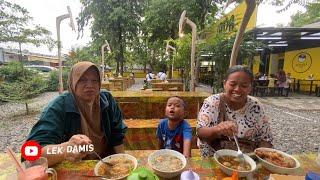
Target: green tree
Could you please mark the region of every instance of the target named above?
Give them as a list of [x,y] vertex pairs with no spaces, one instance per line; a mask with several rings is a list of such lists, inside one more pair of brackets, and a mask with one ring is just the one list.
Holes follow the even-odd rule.
[[13,102],[24,103],[26,107],[26,113],[29,114],[28,104],[31,98],[45,91],[47,87],[47,85],[43,77],[39,76],[38,73],[24,68],[21,62],[12,62],[5,66],[0,69],[0,76],[5,77],[4,81],[0,85],[0,101],[6,101]]
[[[0,24],[0,42],[12,42],[19,43],[20,55],[20,61],[21,59],[21,44],[28,43],[38,46],[42,44],[47,44],[49,48],[54,48],[54,40],[50,36],[51,32],[44,28],[39,25],[31,25],[32,18],[29,13],[26,9],[16,4],[8,2],[4,0],[0,0],[0,15],[1,19]],[[30,26],[35,26],[31,29]]]
[[94,47],[90,46],[84,46],[86,47],[82,47],[72,48],[67,57],[66,64],[67,66],[71,66],[78,62],[83,61],[88,61],[92,62],[96,64],[101,64],[101,55],[96,51]]
[[306,12],[302,13],[304,12],[299,11],[295,14],[291,16],[291,21],[290,26],[295,27],[300,27],[304,25],[310,24],[315,22],[320,21],[320,1],[318,0],[317,1],[317,2],[312,3],[308,3],[306,6]]
[[[81,0],[83,7],[78,19],[77,18],[79,32],[83,31],[84,26],[86,26],[90,21],[91,27],[91,36],[93,40],[93,44],[97,47],[101,47],[105,40],[109,42],[117,63],[117,72],[123,73],[124,55],[127,49],[131,49],[132,44],[133,40],[137,37],[141,19],[141,15],[143,6],[143,0],[120,0],[116,1],[112,0],[93,0],[91,1]],[[99,51],[98,49],[95,50]]]

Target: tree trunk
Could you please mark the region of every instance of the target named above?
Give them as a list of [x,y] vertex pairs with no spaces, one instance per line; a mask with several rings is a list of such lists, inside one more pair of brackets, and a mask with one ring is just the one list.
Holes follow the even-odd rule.
[[26,109],[26,115],[29,115],[29,110],[28,103],[25,103]]
[[19,42],[19,62],[22,62],[22,53],[21,46],[21,42]]
[[230,61],[229,67],[236,65],[236,61],[240,46],[241,42],[242,41],[245,30],[246,27],[251,17],[256,6],[256,4],[255,0],[245,0],[247,6],[246,9],[244,16],[241,22],[240,27],[238,31],[234,42],[232,51]]
[[198,86],[199,86],[199,80],[200,72],[199,74],[200,68],[200,59],[198,58],[196,58],[196,62],[195,75],[195,85]]
[[250,57],[249,55],[248,62],[249,68],[251,71],[252,73],[253,69],[253,63],[254,57],[252,54]]

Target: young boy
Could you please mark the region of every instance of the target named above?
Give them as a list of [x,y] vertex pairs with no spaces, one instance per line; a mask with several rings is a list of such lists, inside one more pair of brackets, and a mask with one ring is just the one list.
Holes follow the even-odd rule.
[[180,97],[174,96],[168,99],[166,105],[165,114],[167,118],[161,119],[157,129],[156,136],[158,140],[160,149],[172,149],[180,152],[186,157],[190,157],[191,153],[191,147],[192,131],[190,125],[184,120],[185,112],[185,103]]

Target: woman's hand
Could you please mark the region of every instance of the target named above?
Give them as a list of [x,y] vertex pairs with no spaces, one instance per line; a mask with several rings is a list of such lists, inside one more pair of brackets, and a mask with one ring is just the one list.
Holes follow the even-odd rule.
[[[66,144],[66,146],[77,146],[77,149],[79,149],[78,147],[81,145],[88,145],[92,143],[92,142],[86,135],[78,134],[77,135],[73,135]],[[80,152],[71,152],[66,154],[66,159],[73,162],[80,160],[86,156],[88,154],[84,152],[78,153]]]
[[237,126],[235,122],[231,121],[224,121],[222,122],[217,125],[216,126],[216,130],[218,135],[223,135],[229,137],[233,136],[234,133],[237,133]]
[[68,144],[73,146],[76,145],[87,145],[92,143],[90,139],[85,135],[79,134],[75,135],[74,135],[69,139]]

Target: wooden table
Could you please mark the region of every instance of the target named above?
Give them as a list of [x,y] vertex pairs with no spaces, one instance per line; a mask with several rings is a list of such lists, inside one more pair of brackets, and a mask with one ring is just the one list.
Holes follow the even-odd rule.
[[164,118],[164,113],[167,99],[172,96],[178,96],[182,98],[186,102],[187,106],[186,111],[188,119],[192,119],[196,118],[199,111],[205,98],[206,98],[212,94],[205,92],[192,92],[170,91],[150,91],[142,90],[140,91],[127,91],[119,92],[115,91],[111,92],[113,96],[116,100],[123,114],[125,119],[147,119],[160,118]]
[[160,83],[151,83],[153,89],[154,88],[161,88],[165,91],[169,91],[170,89],[175,88],[178,90],[176,91],[183,91],[183,83],[177,82],[173,82],[167,83],[164,82]]
[[[219,168],[217,164],[213,158],[202,158],[198,156],[198,150],[192,150],[193,157],[188,160],[187,169],[190,168],[199,174],[201,180],[212,179],[217,180],[221,179],[226,176]],[[99,161],[95,160],[87,160],[77,163],[73,163],[65,161],[53,167],[57,171],[58,175],[58,179],[64,180],[73,179],[87,179],[89,178],[80,175],[92,175],[95,173],[93,171],[95,164]],[[303,176],[309,171],[320,173],[320,168],[315,161],[316,153],[305,154],[295,155],[302,167],[294,173],[297,175],[301,175]],[[147,164],[147,157],[155,150],[138,150],[134,151],[127,151],[125,152],[137,158],[138,162],[138,167],[145,167],[151,169]],[[0,179],[5,179],[9,176],[14,178],[15,170],[13,167],[13,162],[12,164],[8,157],[6,162],[1,161],[0,164]],[[258,162],[257,169],[254,174],[254,179],[261,180],[266,177],[271,173],[263,167]],[[0,158],[4,158],[2,157],[7,155],[3,153],[0,154]],[[179,179],[179,177],[175,177],[177,178],[172,179]],[[10,169],[9,171],[8,166]]]
[[113,87],[112,86],[113,84],[107,81],[102,81],[101,85],[101,89],[105,89],[110,91]]
[[[298,80],[297,86],[297,90],[299,93],[301,89],[301,85],[309,85],[309,95],[313,94],[311,93],[314,92],[316,92],[318,85],[320,82],[320,80],[309,80],[303,79],[305,80],[299,79]],[[313,87],[316,87],[314,88],[315,90],[313,91]]]

